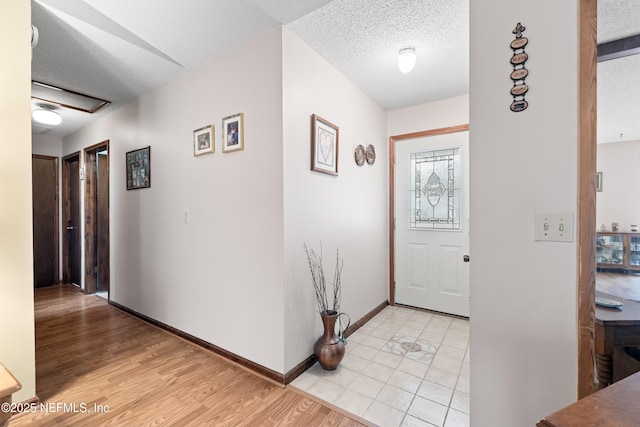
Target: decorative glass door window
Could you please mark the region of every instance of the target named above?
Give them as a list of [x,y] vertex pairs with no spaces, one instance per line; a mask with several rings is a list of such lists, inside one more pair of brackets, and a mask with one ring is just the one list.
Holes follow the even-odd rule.
[[410,228],[421,229],[446,230],[460,230],[461,164],[460,147],[455,148],[421,152],[410,154],[410,190],[411,194],[410,201]]

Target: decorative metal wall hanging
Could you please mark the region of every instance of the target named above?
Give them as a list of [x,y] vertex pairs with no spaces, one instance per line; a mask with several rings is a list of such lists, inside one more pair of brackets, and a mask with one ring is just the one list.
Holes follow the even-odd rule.
[[365,156],[366,158],[365,149],[363,145],[359,145],[355,148],[354,155],[355,161],[358,166],[362,166],[365,162]]
[[525,99],[525,95],[529,89],[528,85],[524,82],[529,73],[525,67],[525,63],[528,59],[528,55],[525,51],[525,47],[528,43],[528,39],[521,35],[526,29],[519,21],[512,32],[517,37],[511,42],[510,46],[513,52],[510,62],[513,66],[513,70],[510,76],[514,86],[511,88],[510,92],[513,97],[513,101],[510,106],[511,111],[516,112],[524,111],[528,107],[528,103]]
[[373,165],[375,162],[376,156],[375,147],[371,144],[369,144],[366,148],[365,152],[366,156],[366,160],[369,165]]

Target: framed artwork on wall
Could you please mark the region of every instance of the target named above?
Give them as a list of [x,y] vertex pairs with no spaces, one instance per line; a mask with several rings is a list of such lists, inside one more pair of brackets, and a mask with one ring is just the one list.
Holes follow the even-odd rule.
[[339,138],[339,127],[315,114],[312,114],[312,121],[311,156],[311,170],[333,175],[338,175],[338,160]]
[[244,149],[243,113],[239,113],[234,115],[228,116],[222,119],[222,151],[225,152],[239,151]]
[[196,130],[193,132],[194,136],[194,156],[198,156],[203,154],[212,153],[215,151],[215,134],[213,125],[209,125]]
[[126,155],[126,174],[127,190],[146,188],[150,187],[151,178],[150,165],[150,146],[144,148],[127,152]]

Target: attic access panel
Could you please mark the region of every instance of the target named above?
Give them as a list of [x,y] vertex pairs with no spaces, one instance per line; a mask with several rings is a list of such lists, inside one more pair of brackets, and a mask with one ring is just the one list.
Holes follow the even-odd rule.
[[37,100],[47,102],[62,107],[93,114],[98,110],[111,102],[66,89],[35,81],[32,81],[31,90],[31,98]]

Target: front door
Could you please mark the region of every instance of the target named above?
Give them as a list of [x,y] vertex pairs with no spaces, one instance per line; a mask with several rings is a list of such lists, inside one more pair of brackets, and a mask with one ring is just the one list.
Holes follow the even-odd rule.
[[468,149],[469,131],[437,134],[409,139],[396,139],[394,176],[395,256],[395,302],[406,305],[462,316],[469,317],[469,272],[468,259],[469,238]]

